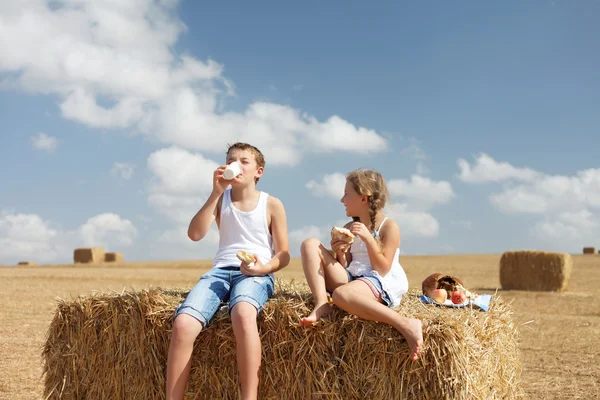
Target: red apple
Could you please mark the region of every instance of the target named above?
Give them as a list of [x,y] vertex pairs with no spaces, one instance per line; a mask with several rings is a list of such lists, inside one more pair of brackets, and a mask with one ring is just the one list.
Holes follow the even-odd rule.
[[452,291],[451,299],[452,303],[457,304],[462,304],[465,302],[466,298],[466,296],[464,292],[458,291],[454,291],[453,293]]
[[435,302],[440,303],[444,303],[446,300],[448,296],[447,291],[444,289],[437,289],[432,292],[432,298]]

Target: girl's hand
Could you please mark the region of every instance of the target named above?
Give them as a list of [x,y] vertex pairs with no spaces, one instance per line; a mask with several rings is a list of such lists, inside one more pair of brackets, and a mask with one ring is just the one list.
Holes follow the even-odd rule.
[[222,165],[215,170],[213,176],[213,192],[214,192],[220,195],[221,194],[225,191],[227,187],[230,183],[230,181],[225,180],[223,177],[223,173],[224,171],[227,167],[227,165]]
[[253,253],[254,261],[252,268],[245,262],[243,260],[240,266],[240,270],[243,275],[250,276],[262,276],[267,275],[270,271],[268,267],[260,261],[260,259]]
[[350,247],[347,242],[337,239],[332,239],[330,243],[332,250],[337,254],[341,255],[348,251]]
[[368,243],[368,241],[372,239],[373,235],[365,225],[361,222],[355,222],[350,226],[349,231],[356,236],[360,237],[363,242]]

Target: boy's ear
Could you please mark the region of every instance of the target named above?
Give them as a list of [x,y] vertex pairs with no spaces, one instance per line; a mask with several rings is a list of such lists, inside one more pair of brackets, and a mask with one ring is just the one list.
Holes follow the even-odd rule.
[[255,175],[256,178],[260,178],[264,172],[264,167],[259,167],[257,170],[256,174]]

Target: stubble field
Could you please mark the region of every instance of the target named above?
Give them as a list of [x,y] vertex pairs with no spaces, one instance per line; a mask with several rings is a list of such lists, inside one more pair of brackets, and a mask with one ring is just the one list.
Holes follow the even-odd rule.
[[[499,287],[498,267],[500,255],[454,255],[450,256],[402,256],[401,263],[407,273],[411,287],[420,288],[421,281],[432,272],[452,274],[462,278],[467,287],[479,293],[494,293],[511,302],[521,331],[520,354],[523,366],[523,388],[530,399],[581,399],[600,398],[600,346],[596,345],[600,337],[600,255],[573,255],[574,266],[568,289],[565,293],[557,293],[495,290]],[[69,298],[96,291],[108,291],[137,290],[152,287],[177,288],[190,288],[204,271],[210,267],[210,261],[170,261],[166,262],[126,263],[112,265],[12,267],[0,267],[0,386],[0,399],[41,399],[43,391],[40,356],[47,328],[53,315],[56,298]],[[294,259],[288,267],[276,275],[281,278],[304,281],[300,260]]]

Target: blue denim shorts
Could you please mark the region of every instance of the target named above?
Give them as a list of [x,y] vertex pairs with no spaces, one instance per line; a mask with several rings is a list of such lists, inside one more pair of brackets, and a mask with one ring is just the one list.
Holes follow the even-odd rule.
[[272,275],[260,276],[246,276],[241,273],[239,266],[230,266],[232,267],[213,268],[202,276],[175,311],[175,317],[182,313],[188,314],[200,321],[206,327],[223,302],[228,302],[229,312],[238,302],[246,302],[251,304],[260,312],[268,299],[274,294],[274,280]]
[[[391,306],[392,302],[388,294],[384,289],[382,284],[380,280],[377,276],[371,275],[365,275],[353,276],[347,269],[348,282],[355,280],[361,280],[365,282],[369,287],[374,295],[382,300],[387,307]],[[329,291],[327,292],[331,295]]]

